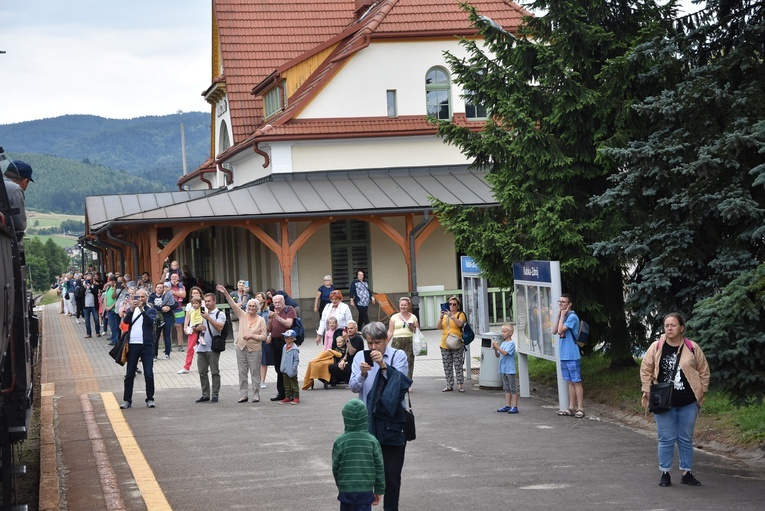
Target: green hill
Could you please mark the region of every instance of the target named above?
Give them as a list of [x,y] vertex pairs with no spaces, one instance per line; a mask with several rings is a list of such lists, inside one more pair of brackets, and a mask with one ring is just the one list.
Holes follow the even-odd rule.
[[[84,196],[111,193],[130,193],[177,190],[176,182],[183,172],[180,127],[181,116],[175,115],[149,116],[130,119],[110,119],[89,115],[71,115],[12,124],[0,125],[0,144],[12,159],[23,159],[33,166],[35,182],[28,188],[27,206],[42,211],[76,214],[84,214]],[[184,125],[188,170],[192,171],[209,157],[210,125],[210,113],[190,112],[182,115]]]

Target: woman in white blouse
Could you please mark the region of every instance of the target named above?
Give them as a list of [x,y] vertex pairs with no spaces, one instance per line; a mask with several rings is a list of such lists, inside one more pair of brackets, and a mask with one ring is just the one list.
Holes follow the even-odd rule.
[[321,319],[317,330],[316,343],[318,345],[322,343],[327,326],[327,322],[330,317],[336,318],[338,324],[338,328],[342,329],[346,327],[349,321],[352,321],[352,314],[349,306],[342,302],[343,296],[339,290],[334,290],[330,295],[330,303],[323,309]]

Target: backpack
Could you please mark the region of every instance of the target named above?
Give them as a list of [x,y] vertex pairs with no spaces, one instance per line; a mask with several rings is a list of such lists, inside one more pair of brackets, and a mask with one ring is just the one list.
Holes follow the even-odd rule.
[[296,336],[295,343],[297,346],[301,346],[305,338],[305,330],[303,325],[302,318],[296,317],[293,322],[292,329],[295,330]]
[[587,341],[590,331],[589,325],[585,321],[580,319],[579,322],[579,331],[577,336],[575,340],[576,344],[580,347],[584,347],[586,345]]
[[[225,351],[226,347],[226,341],[230,333],[230,329],[231,329],[229,316],[224,311],[224,324],[220,331],[220,334],[211,336],[212,340],[211,348],[213,352],[219,353]],[[219,310],[214,319],[218,320],[221,311]],[[212,328],[206,320],[207,328]],[[212,330],[210,332],[212,335]]]
[[83,285],[79,284],[75,286],[74,293],[75,298],[80,298],[84,297],[85,293],[85,289]]

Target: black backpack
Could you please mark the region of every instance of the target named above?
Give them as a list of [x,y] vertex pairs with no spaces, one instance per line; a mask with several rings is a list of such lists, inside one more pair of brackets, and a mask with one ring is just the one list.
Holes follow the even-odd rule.
[[295,330],[296,335],[295,344],[300,347],[304,341],[305,337],[305,331],[303,323],[301,318],[296,317],[293,322],[292,330]]
[[586,321],[579,319],[579,331],[577,336],[575,340],[576,344],[580,347],[584,347],[587,344],[588,336],[589,338],[590,328]]

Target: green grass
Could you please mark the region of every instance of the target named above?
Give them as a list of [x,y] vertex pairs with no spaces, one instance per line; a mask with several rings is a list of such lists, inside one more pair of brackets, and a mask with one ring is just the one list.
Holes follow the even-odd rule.
[[[750,403],[746,406],[738,407],[732,403],[728,396],[712,387],[706,397],[703,408],[696,431],[725,443],[742,447],[765,447],[765,403]],[[582,377],[585,390],[585,400],[592,400],[619,409],[637,414],[643,414],[640,404],[641,388],[638,366],[616,370],[610,369],[610,359],[601,355],[593,355],[582,359]],[[556,386],[556,371],[554,362],[529,356],[529,377],[533,381],[550,386]],[[714,384],[714,374],[711,382]]]
[[55,290],[48,289],[44,292],[43,296],[38,305],[46,305],[52,303],[58,303],[61,299]]
[[77,244],[77,239],[72,236],[48,235],[35,235],[27,234],[27,237],[32,238],[38,238],[44,245],[48,239],[52,239],[57,245],[63,248],[69,248]]

